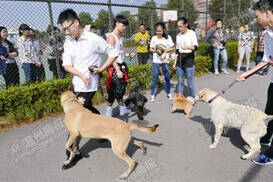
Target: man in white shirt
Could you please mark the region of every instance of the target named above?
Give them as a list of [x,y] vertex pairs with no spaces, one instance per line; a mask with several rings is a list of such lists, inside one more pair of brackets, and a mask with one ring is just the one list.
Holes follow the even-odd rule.
[[101,58],[102,54],[107,54],[108,58],[103,66],[100,68],[95,69],[95,73],[98,73],[105,69],[115,61],[118,53],[115,49],[102,38],[97,35],[86,30],[80,26],[80,21],[76,13],[71,9],[67,9],[59,15],[58,23],[61,25],[67,36],[64,45],[63,62],[63,66],[67,72],[73,73],[73,78],[72,82],[74,87],[74,92],[76,93],[77,97],[81,97],[85,100],[83,105],[90,110],[95,113],[99,113],[92,105],[91,100],[95,93],[98,89],[98,82],[99,74],[91,74],[88,68],[89,66],[93,66],[100,67],[102,62]]
[[[92,98],[98,89],[98,82],[99,76],[98,74],[109,66],[115,61],[119,54],[117,50],[109,44],[102,38],[97,35],[86,30],[80,26],[80,21],[76,13],[71,9],[67,9],[60,13],[58,18],[58,22],[62,27],[67,36],[64,45],[63,62],[63,66],[65,70],[73,75],[73,79],[72,81],[77,98],[81,98],[81,101],[83,101],[83,106],[90,110],[94,113],[99,114],[98,110],[92,106]],[[75,165],[76,160],[80,160],[80,155],[76,155],[73,161],[69,164],[62,167],[63,169],[67,169]],[[100,67],[102,62],[101,57],[103,54],[107,54],[108,58],[102,67]],[[79,148],[79,144],[80,138],[73,144],[73,148],[75,147]],[[92,72],[91,74],[88,68],[91,66],[95,66],[93,74]],[[67,150],[67,154],[69,157],[69,153]]]
[[[247,76],[255,72],[266,65],[270,62],[272,66],[273,64],[273,1],[271,0],[261,0],[254,4],[253,10],[255,11],[256,18],[259,24],[263,27],[269,26],[269,27],[264,37],[264,55],[261,62],[251,69],[252,70],[247,71],[241,75],[237,78],[237,81],[244,81]],[[259,165],[264,165],[273,164],[273,138],[270,143],[271,138],[273,133],[273,120],[268,123],[267,130],[267,134],[263,137],[261,138],[260,142],[263,146],[264,145],[270,146],[270,148],[263,154],[259,156],[252,159],[253,162]],[[268,115],[273,115],[273,76],[272,78],[268,90],[267,102],[265,112]],[[256,146],[259,147],[261,146]]]

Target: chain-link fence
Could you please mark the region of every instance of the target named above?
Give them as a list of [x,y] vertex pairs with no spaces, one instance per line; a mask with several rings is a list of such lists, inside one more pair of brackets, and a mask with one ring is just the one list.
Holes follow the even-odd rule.
[[[60,12],[67,8],[71,8],[77,12],[81,21],[82,25],[88,29],[95,26],[97,33],[101,36],[112,30],[113,18],[119,14],[123,14],[128,18],[130,23],[123,35],[125,48],[125,52],[136,52],[136,47],[134,41],[134,35],[138,30],[140,24],[145,24],[150,30],[150,34],[154,35],[154,26],[156,22],[165,20],[168,15],[170,19],[177,14],[180,16],[185,16],[189,18],[189,22],[195,31],[199,40],[205,40],[208,33],[213,29],[214,24],[213,19],[222,18],[226,24],[226,29],[230,39],[236,39],[238,35],[238,28],[240,23],[250,22],[254,26],[253,16],[249,10],[253,2],[250,0],[242,0],[239,5],[245,11],[238,9],[238,13],[234,15],[232,8],[239,3],[229,4],[232,2],[237,2],[241,0],[224,0],[217,4],[212,3],[220,1],[208,0],[141,0],[136,1],[130,0],[94,0],[90,1],[78,0],[6,0],[0,2],[1,11],[0,12],[0,26],[6,27],[8,32],[8,39],[19,52],[18,56],[6,63],[6,73],[0,76],[0,88],[4,89],[11,78],[19,78],[17,82],[13,80],[14,83],[22,85],[36,81],[40,81],[55,78],[61,78],[65,77],[65,71],[61,65],[62,61],[62,48],[65,37],[61,30],[61,28],[57,23],[57,19]],[[32,41],[37,43],[33,54],[36,54],[36,62],[29,67],[25,66],[20,55],[18,42],[19,38],[19,28],[21,24],[26,24],[35,31],[35,36]],[[175,42],[177,30],[174,20],[166,22],[170,34]],[[125,59],[128,64],[138,64],[137,57]],[[218,6],[218,10],[214,10],[216,5]],[[14,62],[13,66],[8,65]],[[249,3],[247,7],[246,3]]]

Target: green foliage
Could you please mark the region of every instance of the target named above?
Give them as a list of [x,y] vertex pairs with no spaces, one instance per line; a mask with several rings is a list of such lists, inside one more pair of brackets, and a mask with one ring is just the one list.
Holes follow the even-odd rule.
[[60,104],[60,95],[61,91],[68,89],[71,82],[71,78],[64,79],[59,79],[46,81],[41,83],[37,83],[30,86],[11,87],[7,90],[0,90],[0,116],[4,116],[8,120],[20,121],[21,120],[36,120],[38,119],[56,112],[62,111],[62,108]]
[[[168,3],[168,8],[175,10],[181,10],[182,8],[182,0],[169,0]],[[193,28],[194,23],[196,20],[198,16],[198,13],[196,12],[191,12],[187,14],[182,15],[188,18],[189,19],[189,23]],[[184,0],[184,10],[195,10],[194,2],[191,0]],[[179,13],[179,17],[180,16],[183,14]]]
[[[224,22],[225,25],[229,27],[230,26],[236,26],[237,24],[244,23],[248,23],[240,19],[243,16],[245,16],[245,14],[249,14],[247,10],[249,9],[251,4],[251,0],[241,0],[241,6],[239,14],[238,12],[238,8],[239,0],[232,1],[228,0],[226,0],[226,22]],[[219,18],[224,19],[224,14],[213,14],[216,13],[224,13],[224,1],[222,0],[211,0],[209,6],[209,12],[212,19],[213,20],[215,20]],[[235,20],[236,22],[233,21]]]
[[[103,34],[109,31],[109,12],[103,9],[101,10],[100,10],[98,14],[98,18],[95,21],[95,27],[96,25],[98,29],[101,30],[102,34]],[[112,14],[111,16],[113,20],[114,15]],[[110,26],[112,26],[111,24]]]
[[90,14],[86,12],[81,12],[79,15],[79,17],[81,24],[82,27],[85,27],[85,25],[88,25],[92,23],[92,19]]
[[[148,27],[152,28],[156,22],[157,22],[159,21],[159,17],[157,15],[157,11],[154,9],[150,10],[152,9],[144,8],[139,8],[138,11],[138,18],[139,22],[137,23],[142,24],[143,24],[147,26]],[[156,3],[154,2],[147,2],[141,6],[150,7],[156,7]],[[152,26],[151,23],[151,16],[153,16],[153,23],[154,23]]]

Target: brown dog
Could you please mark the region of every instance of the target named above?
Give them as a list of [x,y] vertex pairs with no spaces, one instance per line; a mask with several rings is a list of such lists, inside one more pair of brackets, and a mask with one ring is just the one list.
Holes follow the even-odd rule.
[[176,93],[173,100],[171,112],[175,112],[177,110],[183,110],[185,113],[187,118],[190,114],[194,104],[195,103],[194,98],[190,97],[185,98],[181,93],[177,93],[177,95]]
[[[144,132],[155,132],[159,125],[155,125],[151,127],[141,127],[134,123],[126,123],[120,119],[108,117],[101,115],[95,114],[83,107],[82,103],[77,100],[73,92],[69,91],[66,91],[61,94],[61,103],[63,107],[65,114],[64,122],[70,134],[69,138],[65,146],[66,150],[70,151],[70,157],[63,163],[66,165],[70,163],[74,157],[79,151],[73,151],[71,146],[75,141],[78,137],[89,138],[104,139],[108,139],[111,143],[112,149],[115,154],[122,159],[127,162],[129,166],[128,170],[124,173],[120,175],[120,178],[127,178],[134,168],[135,166],[135,161],[125,153],[128,145],[131,138],[130,131],[135,129]],[[134,144],[138,145],[142,150],[145,155],[146,148],[144,146],[143,142],[138,141],[134,141]]]

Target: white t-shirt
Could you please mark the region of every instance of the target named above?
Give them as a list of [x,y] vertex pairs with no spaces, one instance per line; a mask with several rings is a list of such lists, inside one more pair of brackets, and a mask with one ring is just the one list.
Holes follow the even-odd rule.
[[91,75],[88,69],[89,66],[94,65],[100,67],[102,62],[101,57],[103,54],[107,54],[110,57],[117,57],[118,53],[114,47],[109,44],[101,37],[93,33],[89,32],[85,30],[79,39],[79,40],[72,39],[71,37],[66,37],[64,45],[63,62],[63,66],[71,65],[75,69],[91,79],[90,83],[86,87],[81,79],[78,75],[73,75],[73,79],[72,82],[74,86],[74,92],[92,92],[98,90],[98,74]]
[[[168,39],[166,39],[163,37],[162,39],[158,39],[157,35],[153,36],[151,40],[150,47],[156,49],[156,46],[160,44],[161,44],[167,48],[171,48],[170,47],[174,46],[173,40],[172,40],[171,36],[168,36]],[[156,53],[153,53],[153,63],[162,63],[165,61],[161,59],[163,58]]]
[[176,40],[176,49],[179,49],[179,52],[182,53],[190,53],[193,51],[189,49],[187,49],[185,50],[180,47],[185,46],[198,46],[198,43],[196,35],[194,31],[190,30],[186,33],[182,34],[181,31],[178,35],[177,33]]
[[[264,55],[262,59],[262,61],[269,62],[271,61],[270,56],[271,56],[273,60],[273,31],[270,27],[266,32],[264,38]],[[273,78],[272,76],[271,83],[273,83]]]
[[119,55],[117,59],[116,58],[117,63],[121,63],[120,64],[124,62],[125,56],[123,42],[120,36],[120,38],[119,38],[113,33],[112,33],[107,36],[112,35],[115,39],[115,47],[114,45],[115,49],[119,52]]

